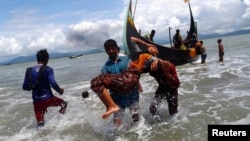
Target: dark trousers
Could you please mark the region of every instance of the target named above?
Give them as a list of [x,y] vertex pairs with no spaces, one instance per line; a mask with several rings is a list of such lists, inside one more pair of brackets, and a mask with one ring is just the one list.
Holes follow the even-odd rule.
[[166,99],[168,103],[169,113],[171,115],[172,115],[178,112],[178,90],[176,89],[172,89],[172,90],[160,87],[159,87],[156,92],[155,95],[155,100],[156,98],[157,102],[161,102],[162,99]]

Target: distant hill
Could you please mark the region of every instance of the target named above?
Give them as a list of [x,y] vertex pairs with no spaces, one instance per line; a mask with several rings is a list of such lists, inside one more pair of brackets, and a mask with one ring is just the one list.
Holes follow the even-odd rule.
[[[92,50],[81,51],[83,52],[78,52],[62,53],[50,53],[50,59],[60,58],[74,56],[81,54],[88,54],[99,53],[105,51],[102,49],[90,49]],[[6,62],[0,63],[0,65],[9,65],[14,64],[27,62],[36,61],[36,55],[31,55],[29,56],[19,56],[11,60]]]
[[[93,50],[88,50],[80,52],[61,53],[50,53],[50,58],[52,59],[66,57],[75,56],[81,54],[91,54],[95,53],[104,52],[104,49],[91,49]],[[206,34],[208,35],[199,34],[199,38],[202,39],[217,38],[221,37],[237,35],[244,34],[249,34],[250,32],[250,30],[239,30],[237,31],[231,32],[224,34]],[[36,56],[34,55],[30,56],[20,56],[13,59],[9,61],[0,63],[0,65],[8,65],[12,64],[28,62],[32,61],[36,61]],[[163,39],[155,39],[155,42],[158,44],[168,44],[170,43],[169,40]],[[122,50],[123,48],[123,46],[119,46],[121,47]]]
[[200,34],[199,37],[199,38],[203,39],[214,38],[221,37],[230,36],[244,34],[249,34],[250,32],[250,30],[240,30],[236,31],[223,34],[212,34],[204,35]]

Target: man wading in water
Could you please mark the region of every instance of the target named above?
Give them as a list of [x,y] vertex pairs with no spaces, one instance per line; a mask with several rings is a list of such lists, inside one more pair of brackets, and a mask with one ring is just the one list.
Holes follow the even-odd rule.
[[102,74],[97,76],[91,80],[91,88],[99,97],[102,101],[106,107],[106,112],[102,115],[103,119],[107,118],[113,113],[119,110],[119,107],[114,103],[112,99],[108,98],[110,100],[103,100],[103,97],[109,96],[109,92],[106,90],[109,89],[120,94],[130,91],[136,87],[138,82],[139,82],[140,74],[145,73],[150,73],[151,77],[152,75],[158,83],[158,87],[155,93],[155,99],[150,106],[150,111],[153,115],[156,113],[158,105],[162,99],[167,99],[168,103],[169,110],[169,114],[172,115],[178,112],[178,88],[180,83],[176,71],[175,66],[169,62],[155,57],[158,53],[157,48],[153,45],[145,42],[135,37],[131,37],[131,42],[144,45],[148,51],[146,52],[140,52],[132,55],[131,57],[132,63],[131,61],[130,66],[127,70],[120,74]]
[[44,126],[45,121],[44,120],[44,115],[47,111],[47,108],[53,106],[59,106],[62,108],[58,111],[62,114],[64,114],[67,107],[67,102],[60,98],[53,95],[51,89],[51,87],[55,90],[61,95],[64,93],[64,89],[59,87],[59,86],[55,80],[54,76],[54,72],[52,68],[48,66],[47,65],[49,59],[49,55],[46,49],[37,52],[37,62],[38,64],[32,67],[28,68],[27,67],[23,84],[23,90],[32,91],[32,96],[34,108],[34,110],[37,122],[37,126],[38,128],[42,126]]

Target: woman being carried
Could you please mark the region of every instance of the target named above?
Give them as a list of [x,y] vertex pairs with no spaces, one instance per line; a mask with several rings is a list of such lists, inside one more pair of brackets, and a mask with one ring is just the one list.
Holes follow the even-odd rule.
[[[172,115],[177,113],[178,99],[178,93],[177,89],[179,86],[179,80],[176,71],[175,66],[169,62],[161,59],[157,58],[158,51],[156,47],[152,44],[147,43],[135,37],[131,37],[131,42],[143,45],[147,48],[148,52],[140,52],[133,54],[132,53],[133,57],[131,57],[131,62],[129,67],[126,71],[121,74],[102,74],[97,76],[91,80],[91,88],[99,97],[102,101],[106,107],[106,111],[101,118],[105,119],[108,118],[111,114],[119,110],[119,107],[113,102],[107,89],[111,90],[118,93],[124,93],[130,91],[136,87],[140,77],[140,74],[145,73],[150,73],[151,77],[152,75],[158,83],[158,87],[155,93],[155,96],[157,103],[152,103],[150,107],[150,112],[155,115],[158,103],[163,99],[167,99],[169,108],[169,114]],[[136,44],[135,45],[136,48]]]

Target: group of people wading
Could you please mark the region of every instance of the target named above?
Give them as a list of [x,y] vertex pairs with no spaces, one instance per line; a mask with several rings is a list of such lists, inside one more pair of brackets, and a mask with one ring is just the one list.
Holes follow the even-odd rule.
[[[157,108],[162,100],[166,99],[168,103],[169,114],[173,115],[178,112],[178,89],[180,82],[174,65],[168,61],[157,58],[158,51],[155,45],[145,42],[144,41],[134,37],[131,37],[131,42],[135,49],[139,44],[143,46],[148,50],[145,52],[137,52],[125,57],[118,56],[119,50],[120,50],[115,40],[111,39],[107,40],[104,45],[106,53],[108,54],[109,58],[105,65],[104,65],[102,69],[102,73],[91,80],[91,89],[95,92],[106,107],[106,112],[102,116],[103,120],[107,118],[114,113],[114,124],[119,127],[122,123],[122,120],[125,109],[127,107],[131,110],[133,122],[139,121],[139,93],[143,91],[139,80],[141,74],[145,73],[149,73],[158,83],[158,87],[154,94],[154,98],[149,106],[149,110],[153,116],[157,113]],[[201,64],[205,64],[206,56],[207,56],[205,47],[202,40],[199,41],[195,35],[194,46],[198,47],[201,55]],[[223,61],[223,57],[224,53],[223,46],[221,43],[221,39],[218,39],[218,43],[220,60],[218,61]],[[177,30],[177,34],[179,35],[179,30]],[[181,41],[178,45],[182,45]],[[126,58],[125,64],[124,62],[124,58]]]
[[[138,52],[130,54],[130,56],[118,56],[120,49],[115,40],[109,39],[105,41],[104,46],[106,52],[108,56],[108,59],[101,69],[101,74],[95,77],[90,81],[91,85],[90,87],[97,95],[106,107],[106,111],[102,116],[103,119],[107,119],[111,114],[114,114],[113,119],[114,125],[118,127],[123,124],[123,119],[126,107],[130,109],[133,122],[138,122],[140,119],[139,93],[143,91],[140,81],[140,74],[147,73],[155,79],[158,84],[158,87],[155,92],[150,105],[149,106],[149,110],[152,115],[158,114],[157,108],[162,100],[167,99],[169,114],[174,116],[178,111],[178,89],[180,82],[174,65],[168,61],[157,58],[158,51],[155,45],[144,41],[134,37],[131,37],[131,43],[134,48],[138,48],[138,45],[144,46],[147,51],[143,52]],[[67,106],[67,102],[60,98],[53,95],[51,87],[61,95],[64,93],[64,89],[60,87],[55,80],[53,68],[47,66],[49,55],[46,49],[39,50],[36,55],[37,59],[37,65],[27,68],[23,84],[23,89],[25,90],[32,91],[32,95],[34,110],[38,128],[45,125],[44,116],[50,106],[59,106],[61,107],[59,111],[62,115],[65,113]],[[218,61],[223,62],[224,49],[220,39],[218,39],[219,54],[220,60]],[[206,50],[201,40],[200,42],[201,50]],[[206,56],[202,56],[202,63],[205,63]],[[88,93],[84,93],[83,97],[88,97]],[[203,51],[204,55],[207,51]]]
[[[148,73],[158,82],[158,86],[151,104],[149,105],[149,109],[152,115],[156,115],[158,105],[163,99],[167,99],[170,116],[178,112],[178,88],[180,84],[177,74],[175,66],[170,62],[157,58],[158,51],[155,45],[145,42],[135,37],[131,37],[131,42],[134,46],[136,48],[138,44],[142,45],[148,50],[145,52],[138,52],[134,53],[129,56],[119,56],[118,54],[120,50],[115,40],[111,39],[107,40],[104,44],[105,51],[109,57],[107,61],[101,69],[101,74],[97,76],[90,81],[91,85],[90,88],[95,92],[106,107],[106,111],[102,116],[103,120],[107,118],[112,114],[114,114],[113,118],[115,126],[119,127],[123,122],[124,112],[126,108],[130,109],[133,122],[136,122],[140,120],[139,105],[139,94],[143,91],[140,82],[140,76],[144,73]],[[64,93],[64,89],[59,86],[55,80],[53,68],[47,66],[49,59],[49,55],[46,49],[42,49],[36,53],[37,61],[37,65],[27,68],[23,83],[23,90],[32,91],[32,96],[35,115],[37,122],[37,129],[45,125],[44,116],[50,106],[59,106],[61,107],[59,111],[62,115],[65,113],[67,106],[67,102],[60,98],[53,95],[51,87],[61,95]],[[88,97],[85,93],[83,97]]]

